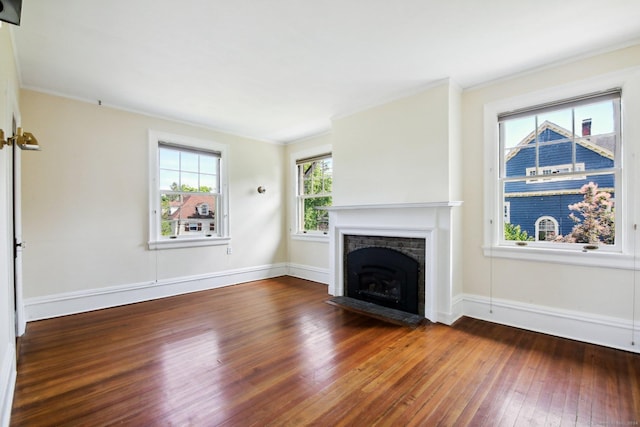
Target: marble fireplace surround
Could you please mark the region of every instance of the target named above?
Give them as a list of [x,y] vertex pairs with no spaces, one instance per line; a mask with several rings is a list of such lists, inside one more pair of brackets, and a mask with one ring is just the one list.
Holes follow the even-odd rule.
[[433,322],[451,324],[459,317],[453,306],[452,235],[451,231],[453,210],[463,202],[446,202],[340,206],[324,208],[329,212],[329,235],[330,239],[329,278],[328,293],[334,296],[342,296],[346,295],[344,279],[344,235],[397,237],[418,238],[425,239],[425,267],[423,272],[425,281],[425,318]]

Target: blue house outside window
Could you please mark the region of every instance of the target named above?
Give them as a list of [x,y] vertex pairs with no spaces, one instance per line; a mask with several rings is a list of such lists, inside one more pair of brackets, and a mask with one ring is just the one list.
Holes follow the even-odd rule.
[[511,113],[499,117],[501,154],[501,176],[502,199],[505,212],[503,223],[505,227],[519,226],[520,233],[516,239],[577,243],[595,243],[583,241],[597,239],[599,243],[613,244],[615,226],[611,224],[597,229],[607,230],[595,237],[580,233],[576,226],[582,224],[581,231],[586,227],[584,218],[576,208],[577,204],[586,201],[584,191],[597,188],[597,194],[606,193],[606,200],[602,201],[603,212],[599,217],[601,221],[615,221],[615,207],[616,175],[619,169],[620,132],[620,93],[617,91],[556,106],[536,109],[532,111]]

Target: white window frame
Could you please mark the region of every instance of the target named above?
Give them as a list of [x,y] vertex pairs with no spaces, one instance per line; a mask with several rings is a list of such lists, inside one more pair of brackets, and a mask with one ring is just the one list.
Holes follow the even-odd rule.
[[297,162],[302,159],[311,158],[329,153],[332,155],[332,147],[329,143],[320,146],[291,153],[290,158],[290,173],[292,209],[290,211],[290,216],[291,220],[290,229],[292,239],[297,240],[313,241],[327,243],[329,242],[329,233],[300,232],[301,228],[299,222],[299,208],[297,166]]
[[[639,167],[637,157],[633,153],[638,151],[640,143],[640,129],[633,124],[640,115],[640,68],[632,68],[584,80],[488,103],[484,107],[484,158],[485,169],[484,192],[484,240],[483,249],[485,256],[556,263],[634,269],[634,253],[633,246],[635,217],[637,209],[634,194],[636,184],[633,170]],[[499,177],[500,165],[498,115],[506,111],[512,111],[612,89],[620,88],[622,92],[621,109],[621,133],[624,139],[619,160],[625,165],[620,174],[616,176],[620,191],[616,192],[616,229],[620,231],[616,239],[615,248],[608,249],[603,246],[596,250],[587,250],[586,245],[506,241],[502,239],[501,225],[504,208]]]
[[[174,248],[206,246],[223,245],[229,244],[230,240],[229,219],[229,192],[227,164],[229,163],[229,149],[227,145],[211,141],[157,131],[149,130],[148,142],[149,146],[149,234],[148,247],[152,250]],[[209,151],[220,153],[220,194],[221,200],[219,204],[221,212],[217,212],[219,229],[216,235],[207,236],[203,235],[199,236],[187,235],[174,238],[164,238],[160,235],[161,213],[159,209],[160,204],[159,179],[159,146],[163,143],[193,149]]]

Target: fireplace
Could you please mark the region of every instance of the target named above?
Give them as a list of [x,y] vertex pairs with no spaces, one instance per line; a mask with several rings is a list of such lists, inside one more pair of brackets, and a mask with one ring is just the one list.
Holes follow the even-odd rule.
[[[351,280],[348,265],[350,254],[360,249],[374,247],[390,249],[401,253],[418,262],[418,289],[417,302],[417,314],[433,322],[452,324],[461,314],[461,304],[453,296],[460,292],[456,285],[459,276],[454,265],[453,251],[459,249],[453,245],[452,225],[459,223],[453,211],[461,202],[416,203],[354,206],[335,206],[327,208],[330,218],[330,254],[329,263],[330,277],[328,290],[330,295],[357,298],[351,294],[350,283],[354,280],[359,288],[372,291],[358,293],[364,298],[377,298],[376,304],[380,304],[380,299],[395,304],[394,292],[409,292],[397,286],[398,277],[413,276],[412,272],[398,273],[390,270],[397,270],[396,266],[372,267],[372,263],[365,261],[355,279]],[[371,259],[369,254],[364,259]]]
[[344,239],[345,253],[344,279],[346,296],[386,307],[424,316],[424,275],[425,245],[425,239],[374,236],[345,235]]

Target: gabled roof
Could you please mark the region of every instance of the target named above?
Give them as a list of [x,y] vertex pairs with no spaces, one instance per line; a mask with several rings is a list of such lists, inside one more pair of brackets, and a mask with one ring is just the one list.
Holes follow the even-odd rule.
[[[210,219],[214,217],[215,203],[212,203],[214,196],[210,195],[193,194],[195,195],[185,195],[183,198],[183,203],[175,202],[171,202],[170,205],[179,208],[169,216],[170,219],[176,219],[199,218]],[[197,207],[203,204],[207,204],[209,207],[209,215],[199,215],[197,211]]]
[[[605,157],[613,160],[615,156],[615,134],[603,134],[599,135],[595,135],[576,137],[576,143]],[[573,135],[571,131],[550,121],[545,121],[538,126],[537,132],[532,131],[507,154],[505,160],[508,161],[513,157],[523,148],[534,142],[536,134],[540,134],[546,130],[554,132],[571,141]]]

